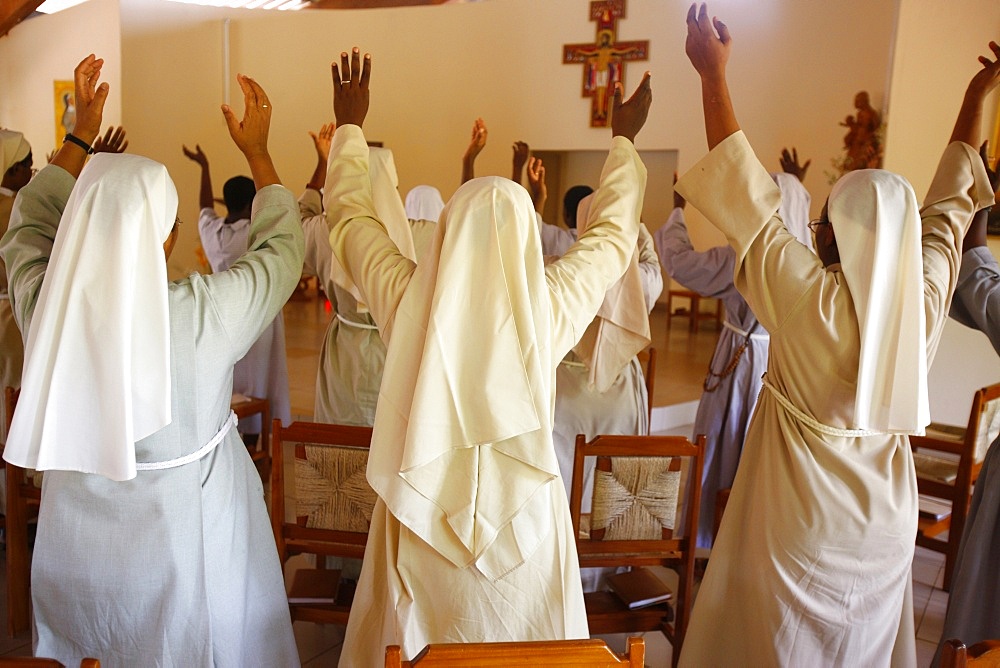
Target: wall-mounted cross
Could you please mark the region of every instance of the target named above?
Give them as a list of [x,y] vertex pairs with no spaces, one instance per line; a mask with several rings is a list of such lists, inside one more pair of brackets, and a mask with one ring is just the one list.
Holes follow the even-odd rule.
[[648,60],[649,41],[616,42],[616,28],[618,19],[625,17],[625,0],[597,0],[590,3],[590,20],[596,21],[597,26],[595,43],[564,45],[563,63],[584,63],[582,96],[592,98],[590,127],[607,127],[609,119],[609,107],[615,82],[623,80],[624,62]]

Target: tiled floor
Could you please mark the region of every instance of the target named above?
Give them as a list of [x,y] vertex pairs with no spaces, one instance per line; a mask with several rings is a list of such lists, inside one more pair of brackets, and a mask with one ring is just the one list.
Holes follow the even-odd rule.
[[[666,312],[658,305],[651,317],[651,329],[658,356],[654,394],[654,426],[673,433],[689,434],[695,403],[701,395],[701,385],[706,367],[711,358],[718,332],[711,323],[703,323],[700,332],[690,333],[686,319],[676,320],[672,329],[666,330]],[[294,419],[310,419],[313,412],[317,360],[330,313],[318,299],[289,302],[284,311],[292,410]],[[940,589],[943,572],[943,556],[917,547],[913,566],[914,610],[917,641],[918,665],[928,667],[940,637],[948,595]],[[339,658],[343,637],[343,627],[297,622],[294,629],[302,665],[308,667],[335,666]],[[661,633],[648,633],[646,637],[646,664],[652,668],[670,666],[671,648]],[[30,655],[30,633],[14,638],[0,637],[0,655],[21,656]],[[617,651],[624,651],[624,636],[603,636]],[[289,561],[285,574],[290,575],[301,563],[302,556]],[[3,596],[0,601],[6,619]]]

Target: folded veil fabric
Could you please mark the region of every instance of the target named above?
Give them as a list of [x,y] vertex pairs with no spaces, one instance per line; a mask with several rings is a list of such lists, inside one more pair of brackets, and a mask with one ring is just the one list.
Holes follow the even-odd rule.
[[552,361],[550,325],[551,307],[531,201],[523,188],[506,179],[490,177],[471,180],[459,188],[443,212],[434,237],[401,300],[388,344],[367,477],[392,514],[443,556],[459,567],[473,564],[489,578],[499,578],[528,559],[550,530],[552,511],[545,485],[559,474],[551,439]]
[[427,185],[418,185],[409,191],[405,200],[405,209],[407,218],[411,220],[424,220],[432,222],[438,222],[444,203],[440,193],[437,188]]
[[842,272],[855,307],[861,342],[853,428],[888,433],[921,433],[930,421],[927,387],[926,337],[920,215],[917,201],[910,185],[902,176],[882,170],[859,170],[848,173],[836,183],[830,195],[828,211],[840,254]]
[[15,164],[25,159],[31,151],[30,145],[24,138],[22,133],[14,131],[0,129],[0,180],[8,169]]
[[[380,220],[386,228],[388,235],[402,255],[416,262],[416,256],[411,227],[398,191],[398,177],[391,150],[377,147],[369,147],[369,178],[375,210]],[[350,293],[358,302],[359,312],[367,312],[360,291],[337,260],[334,253],[331,265],[331,273],[334,281]]]
[[[573,350],[587,367],[589,372],[588,385],[600,392],[605,392],[610,388],[621,371],[638,353],[649,345],[651,341],[647,306],[638,261],[638,251],[634,250],[623,276],[608,290],[597,314]],[[590,206],[595,195],[591,194],[580,201],[577,212],[578,233],[582,235],[593,221],[588,219]]]
[[[170,340],[166,266],[162,245],[171,230],[177,210],[177,193],[164,165],[138,156],[98,154],[84,168],[65,206],[26,340],[21,392],[3,458],[16,465],[39,470],[69,470],[98,474],[119,482],[136,477],[134,443],[166,426],[171,420]],[[15,208],[12,224],[20,217]]]

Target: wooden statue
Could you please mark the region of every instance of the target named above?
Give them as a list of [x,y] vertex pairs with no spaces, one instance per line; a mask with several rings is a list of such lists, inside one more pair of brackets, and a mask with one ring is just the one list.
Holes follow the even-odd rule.
[[841,172],[844,173],[858,169],[878,168],[882,166],[883,150],[881,139],[881,114],[871,106],[868,93],[863,90],[856,94],[854,104],[857,111],[855,115],[848,115],[841,125],[849,129],[843,140],[846,156],[841,166]]

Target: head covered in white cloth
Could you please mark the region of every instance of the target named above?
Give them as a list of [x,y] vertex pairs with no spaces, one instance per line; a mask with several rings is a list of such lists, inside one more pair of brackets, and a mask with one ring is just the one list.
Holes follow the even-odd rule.
[[808,227],[810,214],[811,196],[796,176],[783,172],[770,174],[781,192],[781,201],[778,212],[788,231],[801,243],[815,253],[815,249],[813,237]]
[[[636,249],[633,253],[625,271],[621,278],[609,288],[594,320],[589,326],[573,350],[589,370],[588,385],[602,393],[609,389],[623,368],[642,350],[650,344],[649,318]],[[577,211],[577,230],[582,235],[593,221],[589,219],[590,206],[594,198],[593,193],[580,200]]]
[[[416,255],[411,228],[398,189],[398,177],[391,150],[377,147],[369,147],[369,179],[372,190],[372,198],[377,216],[386,228],[388,235],[402,255],[411,260],[416,260]],[[334,256],[331,265],[331,273],[334,281],[353,295],[359,304],[359,310],[366,311],[359,289]]]
[[930,420],[927,390],[926,340],[920,216],[917,201],[910,184],[901,176],[882,170],[859,170],[848,173],[836,183],[829,198],[828,211],[839,251],[842,272],[854,305],[859,325],[860,343],[859,364],[854,416],[854,428],[887,433],[921,433]]
[[171,422],[170,346],[166,264],[163,247],[175,220],[178,195],[164,165],[135,155],[98,154],[87,164],[74,187],[64,210],[26,341],[21,393],[4,454],[6,460],[22,467],[95,473],[119,482],[136,476],[134,443],[158,431]]
[[8,130],[0,130],[0,178],[15,164],[24,160],[31,152],[31,148],[29,144],[24,138],[23,134],[19,132]]
[[424,220],[436,223],[439,219],[441,212],[444,207],[444,202],[438,189],[428,185],[418,185],[409,191],[405,200],[405,207],[407,218],[411,220]]
[[551,498],[545,486],[559,474],[552,443],[553,379],[557,360],[552,359],[550,323],[551,307],[532,203],[525,189],[502,177],[473,179],[460,187],[445,208],[430,247],[415,271],[397,310],[388,344],[367,477],[394,516],[452,563],[461,567],[474,563],[487,578],[499,578],[528,559],[549,531],[552,517]]

